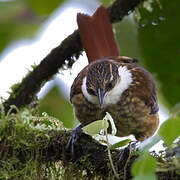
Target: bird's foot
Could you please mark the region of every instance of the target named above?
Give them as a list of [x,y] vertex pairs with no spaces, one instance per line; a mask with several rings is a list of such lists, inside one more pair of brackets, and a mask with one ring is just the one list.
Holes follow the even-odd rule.
[[77,126],[75,129],[73,129],[72,135],[69,140],[66,146],[66,150],[71,152],[71,155],[73,159],[76,159],[76,155],[77,155],[75,147],[76,147],[76,144],[78,140],[82,133],[82,125]]
[[138,144],[137,140],[136,142],[131,143],[125,148],[120,151],[119,156],[119,161],[121,161],[128,158],[130,154],[134,153],[137,149],[137,142]]

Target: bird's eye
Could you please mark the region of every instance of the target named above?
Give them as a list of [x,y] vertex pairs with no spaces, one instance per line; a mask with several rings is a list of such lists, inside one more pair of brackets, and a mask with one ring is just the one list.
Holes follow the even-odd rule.
[[93,89],[88,89],[88,91],[91,95],[95,95],[95,93]]
[[111,82],[109,83],[108,83],[107,87],[108,89],[112,89],[113,85],[113,83]]

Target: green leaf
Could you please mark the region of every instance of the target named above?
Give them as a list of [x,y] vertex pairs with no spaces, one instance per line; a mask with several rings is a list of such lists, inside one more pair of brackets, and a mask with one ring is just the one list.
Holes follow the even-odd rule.
[[176,116],[180,116],[180,102],[179,102],[172,108],[170,113]]
[[98,120],[96,121],[95,121],[89,124],[82,128],[84,132],[90,135],[92,135],[99,134],[99,133],[101,130],[106,128],[107,129],[109,125],[107,121],[103,120]]
[[140,157],[133,165],[132,169],[132,173],[134,176],[138,176],[142,177],[147,175],[147,176],[151,177],[150,176],[154,174],[156,167],[156,159],[152,157],[149,153],[150,152],[144,152]]
[[118,148],[126,145],[132,141],[130,139],[126,139],[121,141],[120,141],[110,146],[110,150]]
[[163,98],[169,107],[171,107],[178,103],[180,98],[180,68],[179,70],[180,64],[180,52],[179,48],[180,36],[179,34],[180,30],[180,25],[179,21],[180,13],[179,6],[180,8],[180,1],[178,0],[168,1],[170,0],[161,0],[163,1],[152,0],[151,6],[152,8],[152,12],[147,10],[144,6],[139,6],[139,10],[141,18],[139,22],[138,33],[141,52],[147,69],[154,74],[159,83],[159,88],[163,96]]
[[144,174],[136,176],[136,177],[132,179],[134,180],[156,180],[157,179],[154,173],[144,173]]
[[44,0],[46,1],[42,0],[29,0],[29,2],[31,5],[33,9],[35,9],[36,12],[40,14],[44,14],[47,15],[53,12],[58,6],[62,4],[65,0]]
[[162,138],[167,145],[170,146],[177,137],[180,136],[180,116],[175,116],[177,117],[172,117],[170,118],[162,124],[158,132],[158,133]]

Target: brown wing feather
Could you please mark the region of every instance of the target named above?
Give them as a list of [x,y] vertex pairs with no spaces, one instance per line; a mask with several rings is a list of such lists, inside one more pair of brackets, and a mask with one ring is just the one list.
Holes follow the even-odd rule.
[[133,81],[129,89],[129,91],[144,102],[147,106],[147,107],[151,107],[150,108],[149,114],[152,115],[157,113],[159,109],[157,101],[156,92],[156,85],[154,79],[150,73],[143,68],[133,63],[133,59],[127,57],[123,57],[119,56],[118,58],[114,59],[118,66],[126,66],[131,72],[133,79]]
[[102,6],[100,6],[96,11],[92,17],[84,14],[78,13],[77,17],[77,21],[81,38],[83,45],[84,48],[88,57],[88,59],[89,63],[96,60],[104,57],[113,56],[118,56],[119,52],[118,47],[115,40],[112,29],[112,26],[110,22],[107,10]]
[[[150,114],[154,114],[157,113],[159,109],[158,106],[156,95],[156,87],[155,82],[151,74],[143,68],[138,66],[135,66],[134,64],[134,68],[131,69],[131,72],[133,76],[134,85],[132,87],[133,91],[136,92],[136,96],[140,98],[140,99],[144,101],[148,108],[149,106],[150,108]],[[136,90],[137,88],[141,90]]]

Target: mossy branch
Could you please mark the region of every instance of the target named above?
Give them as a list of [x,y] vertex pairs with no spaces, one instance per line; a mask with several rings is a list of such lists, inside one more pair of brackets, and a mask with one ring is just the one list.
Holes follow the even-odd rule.
[[[60,68],[62,68],[66,61],[68,62],[68,67],[71,67],[75,60],[73,59],[77,59],[83,50],[78,30],[75,31],[70,35],[65,39],[64,39],[60,45],[52,50],[49,55],[46,56],[37,67],[24,78],[21,83],[18,84],[13,88],[9,98],[3,103],[5,110],[6,114],[10,108],[12,104],[19,108],[23,107],[31,103],[34,97],[41,87],[57,73]],[[145,0],[116,0],[111,6],[107,8],[108,10],[110,19],[112,23],[114,23],[122,20],[124,16],[128,15],[130,11],[132,11],[137,7],[139,3],[143,2]]]
[[[93,179],[96,177],[102,178],[107,177],[115,177],[111,167],[107,151],[107,147],[100,144],[89,136],[85,134],[81,136],[76,144],[76,157],[72,159],[71,157],[71,153],[66,151],[66,146],[69,139],[72,134],[72,131],[60,130],[44,130],[31,128],[25,125],[21,126],[12,124],[9,122],[11,126],[9,130],[5,128],[2,132],[6,134],[1,134],[0,149],[0,179],[4,178],[5,175],[9,173],[9,179],[13,178],[22,177],[26,176],[31,179],[34,175],[37,179],[38,173],[44,178],[46,175],[46,170],[58,166],[64,167],[59,171],[64,172],[62,177],[68,176],[70,177],[66,179],[71,179],[73,176],[77,178],[87,177]],[[121,162],[119,159],[119,151],[115,150],[111,151],[113,162],[121,177],[124,171],[124,164],[125,166],[129,154],[126,150]],[[126,172],[126,177],[131,178],[130,168],[137,156],[135,155],[129,160],[128,165]],[[51,177],[58,172],[52,174],[48,174],[48,177]],[[31,173],[26,169],[31,169],[32,173]],[[86,171],[85,175],[82,174]]]
[[[118,150],[107,151],[107,146],[102,145],[90,136],[83,133],[79,138],[75,145],[75,157],[72,158],[70,150],[68,151],[66,147],[72,134],[72,130],[66,130],[59,120],[44,113],[42,117],[36,116],[33,115],[34,111],[24,108],[23,111],[19,111],[14,105],[7,114],[6,116],[3,110],[3,106],[0,106],[1,110],[0,127],[0,179],[113,179],[115,176],[112,167],[112,163],[120,179],[132,179],[131,169],[133,162],[137,159],[138,155],[130,152],[128,147],[123,149],[123,153]],[[157,174],[159,179],[163,179],[165,177],[178,179],[180,177],[179,168],[179,161],[178,156],[180,145],[180,140],[174,148],[169,151],[167,148],[164,152],[166,156],[160,156],[155,153],[151,154],[158,160]],[[10,112],[13,107],[18,112],[15,114]],[[109,157],[111,152],[111,163]],[[174,159],[177,154],[176,162]]]
[[[67,143],[72,134],[72,130],[67,130],[58,125],[59,121],[52,117],[47,116],[43,117],[37,117],[33,116],[27,111],[23,111],[16,114],[10,114],[7,116],[2,115],[4,119],[0,119],[0,179],[116,179],[109,160],[107,146],[102,145],[86,134],[82,134],[78,140],[75,147],[77,157],[71,158],[71,153],[66,150]],[[112,160],[120,179],[132,179],[131,168],[133,163],[137,158],[139,156],[129,152],[129,148],[125,148],[123,154],[120,159],[120,150],[111,150]],[[173,163],[173,158],[169,161],[154,154],[154,157],[158,160],[157,175],[158,179],[177,179],[180,177],[178,165]],[[170,152],[174,154],[176,149],[180,147],[180,145],[173,150]],[[168,155],[173,156],[169,151]]]

